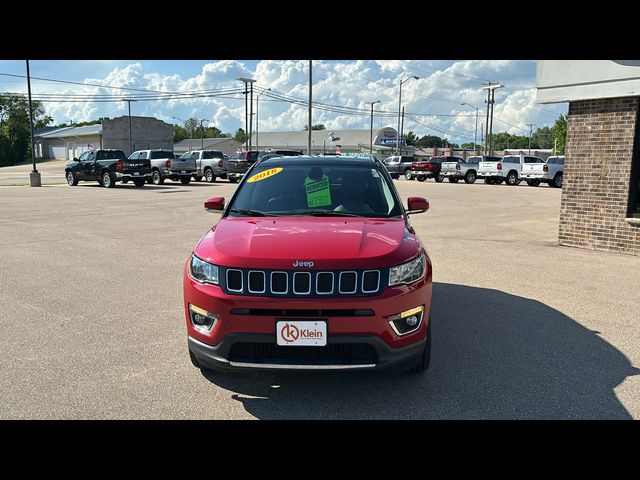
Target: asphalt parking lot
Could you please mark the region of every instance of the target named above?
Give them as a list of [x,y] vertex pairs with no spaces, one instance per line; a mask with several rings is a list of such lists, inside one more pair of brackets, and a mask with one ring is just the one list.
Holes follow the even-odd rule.
[[428,213],[411,217],[434,263],[432,368],[425,375],[362,373],[203,375],[189,363],[182,299],[182,270],[194,244],[220,216],[203,210],[204,198],[215,195],[230,196],[236,186],[226,182],[182,184],[170,182],[138,189],[130,184],[107,190],[92,182],[69,188],[53,168],[43,187],[0,186],[0,418],[7,419],[149,419],[592,419],[640,419],[640,290],[638,286],[640,258],[561,247],[556,243],[561,190],[546,187],[471,185],[397,180],[401,196],[424,195],[432,202]]

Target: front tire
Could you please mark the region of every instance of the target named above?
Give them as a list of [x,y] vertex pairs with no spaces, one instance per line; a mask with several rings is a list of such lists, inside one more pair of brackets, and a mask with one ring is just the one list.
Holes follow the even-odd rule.
[[412,177],[412,172],[410,170],[406,170],[404,173],[404,176],[406,180],[412,180],[413,176]]
[[472,184],[476,182],[477,176],[475,172],[473,171],[468,171],[465,176],[464,179],[465,183],[470,184]]
[[237,183],[237,177],[229,177],[229,182],[232,183]]
[[416,177],[416,180],[419,182],[424,182],[426,180],[426,176],[422,175],[420,175]]
[[442,183],[444,180],[444,175],[440,174],[439,174],[434,177],[435,182],[440,183]]
[[115,185],[115,178],[112,174],[108,172],[104,172],[101,177],[101,183],[103,187],[108,188],[113,188]]
[[422,373],[428,370],[430,364],[431,350],[431,321],[429,318],[429,323],[427,329],[427,336],[422,356],[419,361],[415,368],[415,373]]
[[122,180],[122,183],[125,184],[129,182],[129,180],[125,178],[125,179]]
[[164,177],[161,175],[159,170],[154,170],[152,173],[152,183],[155,185],[162,185],[164,182]]
[[459,179],[452,176],[449,176],[448,179],[449,183],[458,183]]
[[527,183],[529,186],[536,187],[540,185],[540,180],[535,179],[533,180],[527,180]]
[[191,181],[191,177],[181,177],[180,180],[181,183],[186,185],[187,183],[188,185]]
[[206,168],[208,169],[205,169],[204,175],[206,182],[210,183],[214,183],[216,181],[216,177],[213,173],[213,172],[210,168]]
[[145,180],[143,179],[135,179],[137,180],[133,180],[135,187],[139,188],[144,187],[145,183]]
[[78,184],[78,180],[73,171],[68,171],[66,175],[67,181],[70,187],[71,186],[77,186]]
[[549,186],[551,186],[555,188],[562,188],[563,182],[563,174],[557,173],[559,174],[556,174],[552,182],[549,183]]

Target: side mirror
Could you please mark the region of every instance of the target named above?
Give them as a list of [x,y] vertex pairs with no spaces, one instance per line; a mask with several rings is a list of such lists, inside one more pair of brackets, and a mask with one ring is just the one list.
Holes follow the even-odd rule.
[[79,162],[79,159],[75,157],[74,156],[73,161],[78,162]]
[[225,205],[225,201],[224,197],[209,197],[204,203],[204,208],[208,211],[222,211]]
[[408,198],[408,209],[407,213],[412,214],[423,213],[429,210],[430,205],[427,199],[419,197],[412,196]]

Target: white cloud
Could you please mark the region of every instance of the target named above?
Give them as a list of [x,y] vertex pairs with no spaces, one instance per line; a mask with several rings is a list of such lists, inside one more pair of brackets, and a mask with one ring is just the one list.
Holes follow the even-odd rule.
[[[459,143],[473,140],[476,110],[460,103],[469,103],[481,109],[479,123],[483,123],[486,93],[481,86],[482,79],[501,82],[509,88],[496,90],[495,118],[494,131],[526,134],[526,123],[533,122],[540,126],[552,124],[556,117],[567,110],[566,105],[544,106],[535,103],[535,61],[465,60],[453,62],[359,60],[355,61],[313,61],[314,101],[335,105],[364,109],[361,115],[333,112],[314,109],[313,123],[324,123],[328,129],[369,128],[369,102],[377,100],[375,126],[397,125],[398,83],[413,74],[421,78],[403,83],[403,103],[407,112],[422,120],[420,124],[407,116],[404,131],[412,130],[419,135],[432,134],[448,137],[450,141]],[[99,78],[86,77],[86,83],[169,92],[187,92],[225,88],[242,88],[238,77],[256,78],[256,97],[258,88],[270,88],[275,92],[307,100],[308,61],[284,60],[265,60],[258,63],[230,60],[205,63],[199,73],[184,78],[178,70],[170,74],[146,71],[141,63],[115,66],[106,76]],[[238,94],[233,98],[212,97],[198,98],[183,98],[166,101],[140,101],[132,104],[132,115],[153,115],[168,122],[176,122],[170,117],[207,119],[223,131],[232,133],[239,127],[244,128],[244,95]],[[260,130],[302,130],[308,119],[306,107],[278,101],[263,95],[260,100],[259,112]],[[90,120],[102,116],[113,117],[127,114],[127,102],[103,103],[46,103],[47,110],[57,122]],[[105,87],[76,86],[57,84],[41,84],[37,93],[94,94],[110,94],[135,95],[142,92],[113,90]]]

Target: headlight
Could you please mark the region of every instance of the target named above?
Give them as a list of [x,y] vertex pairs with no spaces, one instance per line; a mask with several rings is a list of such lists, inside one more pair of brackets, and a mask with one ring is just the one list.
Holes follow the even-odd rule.
[[418,257],[406,263],[396,266],[390,268],[389,275],[389,286],[391,286],[403,283],[412,283],[422,278],[425,272],[425,258],[424,254],[420,254]]
[[199,282],[219,285],[218,266],[204,261],[200,259],[192,253],[189,270],[190,276]]

